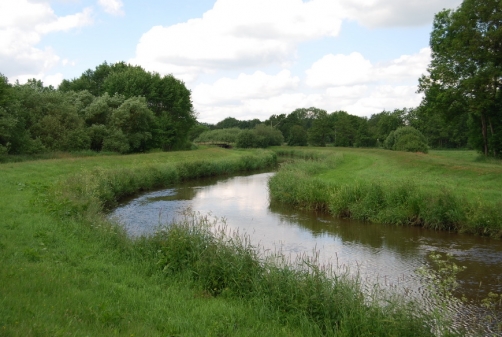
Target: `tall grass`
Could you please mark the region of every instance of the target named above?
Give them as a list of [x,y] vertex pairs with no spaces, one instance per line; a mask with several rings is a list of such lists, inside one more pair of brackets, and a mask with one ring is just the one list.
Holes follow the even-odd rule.
[[[381,223],[421,226],[438,230],[449,230],[498,237],[502,237],[502,200],[471,199],[467,196],[435,181],[433,185],[425,176],[414,178],[395,178],[391,175],[385,177],[369,175],[365,177],[354,178],[351,174],[356,174],[357,168],[337,176],[337,179],[325,179],[326,174],[338,170],[338,166],[344,164],[344,154],[335,155],[324,152],[324,159],[308,160],[299,159],[295,162],[283,164],[276,175],[269,182],[270,197],[273,201],[285,203],[303,208],[329,212],[336,216]],[[304,159],[306,154],[292,150],[289,154]],[[319,158],[322,152],[315,155],[310,155],[311,158]],[[399,170],[398,166],[390,169]]]
[[244,236],[227,230],[223,223],[193,214],[187,214],[184,219],[170,225],[157,233],[153,239],[159,254],[157,260],[160,266],[168,276],[186,277],[192,285],[208,296],[245,300],[257,307],[272,313],[284,324],[295,326],[310,335],[327,336],[432,336],[433,325],[446,322],[432,322],[429,317],[411,302],[407,302],[402,299],[363,294],[358,280],[336,272],[328,266],[320,266],[315,257],[301,256],[291,262],[279,252],[267,257]]

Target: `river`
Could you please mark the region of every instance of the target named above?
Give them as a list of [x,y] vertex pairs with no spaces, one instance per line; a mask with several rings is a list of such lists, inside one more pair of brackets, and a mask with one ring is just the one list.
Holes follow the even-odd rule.
[[[321,263],[330,263],[336,268],[358,275],[367,284],[378,284],[408,294],[421,296],[423,288],[416,273],[416,269],[429,262],[428,255],[433,251],[451,254],[455,263],[467,268],[458,275],[459,286],[457,293],[466,297],[471,301],[479,303],[489,292],[502,293],[502,241],[493,239],[442,231],[434,231],[416,227],[405,227],[365,223],[334,218],[328,215],[302,211],[282,205],[270,204],[267,182],[272,172],[226,178],[197,180],[172,188],[146,193],[124,201],[109,215],[121,222],[131,236],[148,235],[164,225],[180,217],[187,209],[214,217],[222,218],[229,230],[236,230],[249,236],[252,243],[266,250],[279,250],[293,258],[299,254],[312,254],[316,251]],[[467,305],[462,308],[462,324],[472,324],[471,320],[479,321],[485,311],[478,305]]]

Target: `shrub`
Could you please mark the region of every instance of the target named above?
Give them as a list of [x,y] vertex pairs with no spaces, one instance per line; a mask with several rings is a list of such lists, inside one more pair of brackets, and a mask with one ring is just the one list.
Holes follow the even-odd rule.
[[398,128],[394,131],[390,132],[384,143],[384,148],[392,150],[400,151],[415,152],[420,152],[427,153],[428,151],[427,141],[425,137],[421,132],[414,128],[410,126],[407,126]]
[[256,135],[253,131],[249,130],[242,130],[237,137],[236,147],[240,148],[252,148],[257,147],[258,140]]
[[196,143],[225,142],[228,143],[235,143],[239,134],[241,133],[241,130],[237,128],[227,128],[225,129],[221,129],[206,131],[201,133],[195,140]]

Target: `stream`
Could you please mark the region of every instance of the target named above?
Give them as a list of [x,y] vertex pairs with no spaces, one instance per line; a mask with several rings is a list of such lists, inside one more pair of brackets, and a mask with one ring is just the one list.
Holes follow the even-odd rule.
[[267,172],[249,175],[191,181],[172,188],[146,193],[123,201],[109,216],[119,221],[131,236],[147,235],[156,231],[159,227],[181,217],[187,209],[213,217],[221,218],[229,230],[234,230],[249,236],[252,243],[266,250],[281,251],[293,259],[300,254],[317,254],[321,264],[331,263],[337,269],[359,276],[363,282],[369,285],[377,284],[411,296],[423,296],[423,288],[415,270],[429,262],[428,255],[432,252],[450,253],[458,265],[467,267],[458,276],[459,287],[456,292],[475,304],[467,304],[460,308],[455,308],[461,318],[457,324],[468,326],[483,319],[487,312],[478,304],[489,292],[502,293],[502,241],[483,237],[423,229],[419,227],[405,227],[368,223],[334,218],[328,215],[298,210],[285,205],[270,204],[267,182],[274,173]]

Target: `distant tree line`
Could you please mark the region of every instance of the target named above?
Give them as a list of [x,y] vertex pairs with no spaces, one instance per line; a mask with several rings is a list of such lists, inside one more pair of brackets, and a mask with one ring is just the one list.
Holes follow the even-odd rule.
[[[464,124],[454,125],[436,117],[432,118],[423,112],[421,107],[414,109],[397,109],[393,111],[383,111],[368,118],[351,115],[344,111],[337,111],[330,113],[318,108],[313,107],[297,109],[288,114],[274,115],[262,122],[256,119],[248,121],[239,121],[231,116],[213,125],[209,124],[200,124],[195,128],[201,132],[194,133],[192,139],[196,142],[224,142],[233,143],[241,147],[250,147],[249,144],[254,144],[254,147],[262,147],[268,142],[256,142],[238,143],[239,136],[251,138],[249,131],[256,134],[258,130],[268,130],[270,141],[267,145],[276,145],[280,142],[292,146],[309,146],[376,147],[382,147],[393,150],[415,151],[426,152],[429,146],[435,148],[465,148],[469,146],[467,134],[461,130]],[[275,138],[271,136],[275,131]]]
[[92,70],[88,70],[78,78],[63,81],[58,89],[44,86],[42,82],[35,79],[30,80],[25,84],[9,84],[8,79],[0,73],[0,154],[34,154],[49,151],[76,151],[80,150],[111,151],[123,153],[140,152],[156,149],[169,150],[186,148],[190,146],[189,133],[196,123],[196,117],[193,109],[190,92],[181,81],[171,76],[162,76],[122,62],[111,64],[105,62]]

